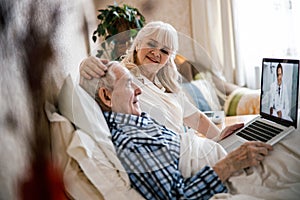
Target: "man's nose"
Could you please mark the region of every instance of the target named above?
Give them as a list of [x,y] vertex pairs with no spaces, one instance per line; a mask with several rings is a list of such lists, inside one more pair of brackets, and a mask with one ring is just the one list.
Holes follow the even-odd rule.
[[142,94],[142,90],[139,86],[134,83],[133,84],[132,82],[135,93],[136,96]]

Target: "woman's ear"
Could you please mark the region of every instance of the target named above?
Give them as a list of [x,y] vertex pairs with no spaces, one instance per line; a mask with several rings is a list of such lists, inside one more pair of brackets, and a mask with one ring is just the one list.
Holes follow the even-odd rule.
[[138,42],[135,47],[135,51],[137,52],[140,48],[141,46],[141,42]]
[[98,91],[98,95],[100,99],[104,105],[110,108],[112,107],[112,103],[111,98],[112,96],[111,91],[110,91],[106,88],[105,87],[101,87]]

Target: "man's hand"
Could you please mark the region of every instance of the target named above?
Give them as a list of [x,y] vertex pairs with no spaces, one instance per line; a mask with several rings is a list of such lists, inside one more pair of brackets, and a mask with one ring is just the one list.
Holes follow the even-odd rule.
[[220,161],[213,167],[216,173],[217,173],[219,177],[222,181],[226,181],[232,174],[248,167],[256,166],[259,165],[273,148],[271,145],[264,143],[256,141],[250,141],[252,142],[247,142],[242,145],[238,148],[230,153],[223,159]]

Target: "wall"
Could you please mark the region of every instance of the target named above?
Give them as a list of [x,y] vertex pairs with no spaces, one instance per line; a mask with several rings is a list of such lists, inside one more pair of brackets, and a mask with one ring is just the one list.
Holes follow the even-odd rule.
[[[190,0],[170,0],[166,1],[160,0],[126,0],[124,1],[116,1],[119,5],[126,4],[138,8],[145,17],[147,21],[151,21],[158,20],[166,22],[171,24],[180,32],[191,36],[190,15]],[[94,0],[96,9],[104,8],[108,5],[113,5],[115,1],[111,0],[103,0],[105,1]]]
[[[190,7],[190,0],[132,0],[126,0],[124,1],[116,1],[119,5],[126,4],[138,8],[141,13],[145,16],[146,22],[160,20],[158,21],[163,21],[169,23],[174,26],[174,27],[181,35],[185,35],[190,38],[191,34]],[[108,5],[113,5],[115,1],[111,0],[103,0],[105,1],[94,0],[96,9],[104,8]],[[180,48],[186,48],[182,44]]]

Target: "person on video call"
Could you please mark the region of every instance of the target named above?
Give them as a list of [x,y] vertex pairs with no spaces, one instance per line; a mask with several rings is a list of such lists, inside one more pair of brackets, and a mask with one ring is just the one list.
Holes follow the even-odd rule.
[[287,90],[282,80],[283,74],[283,69],[281,64],[279,63],[276,70],[277,81],[274,82],[271,86],[271,92],[270,110],[270,114],[274,116],[276,116],[280,118],[285,118],[288,116],[289,110],[288,112],[289,106],[289,104]]

